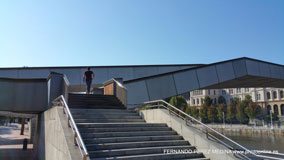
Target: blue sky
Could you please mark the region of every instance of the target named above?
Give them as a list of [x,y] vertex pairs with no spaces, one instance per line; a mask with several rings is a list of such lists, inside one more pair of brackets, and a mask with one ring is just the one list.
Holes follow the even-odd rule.
[[71,0],[51,0],[47,1],[29,0],[11,0],[0,2],[0,67],[45,66],[109,65],[170,64],[210,63],[244,56],[277,63],[284,64],[284,0],[83,0],[79,1]]

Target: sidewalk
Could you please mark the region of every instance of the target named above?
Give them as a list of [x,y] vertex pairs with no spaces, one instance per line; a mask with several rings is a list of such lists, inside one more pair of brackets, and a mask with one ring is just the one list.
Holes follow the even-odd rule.
[[0,159],[3,160],[32,160],[32,144],[29,144],[27,150],[22,150],[23,146],[23,139],[26,138],[28,139],[29,138],[28,134],[27,125],[24,126],[26,126],[24,135],[20,135],[20,131],[21,125],[19,124],[14,124],[14,123],[8,126],[0,126]]

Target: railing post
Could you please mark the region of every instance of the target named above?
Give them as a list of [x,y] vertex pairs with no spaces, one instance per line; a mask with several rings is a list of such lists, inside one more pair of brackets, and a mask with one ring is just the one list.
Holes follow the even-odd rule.
[[70,118],[67,114],[68,126],[70,129],[71,127],[70,122]]
[[76,139],[77,135],[76,131],[74,134],[74,143],[77,147],[78,145]]
[[209,138],[208,133],[208,129],[206,127],[206,136],[208,140]]

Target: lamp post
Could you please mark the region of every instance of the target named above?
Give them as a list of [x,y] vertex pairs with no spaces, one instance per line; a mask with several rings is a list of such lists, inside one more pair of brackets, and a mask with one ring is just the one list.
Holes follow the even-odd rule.
[[222,112],[223,114],[223,128],[225,128],[225,117],[224,112]]
[[271,122],[271,129],[273,129],[272,114],[272,110],[270,110],[270,114]]

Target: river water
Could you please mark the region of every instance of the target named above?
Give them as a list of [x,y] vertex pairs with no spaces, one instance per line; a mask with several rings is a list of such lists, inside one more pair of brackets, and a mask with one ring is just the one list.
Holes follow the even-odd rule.
[[250,135],[246,135],[236,134],[231,133],[225,135],[227,136],[240,144],[252,150],[269,150],[271,151],[276,150],[281,153],[284,153],[284,136],[279,135],[275,136],[271,135],[262,135],[258,134]]

